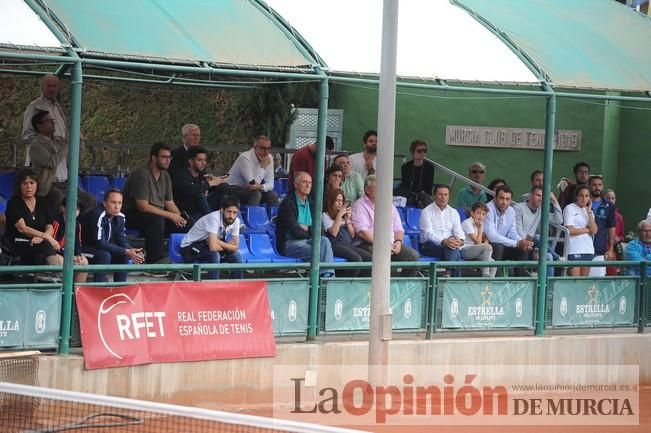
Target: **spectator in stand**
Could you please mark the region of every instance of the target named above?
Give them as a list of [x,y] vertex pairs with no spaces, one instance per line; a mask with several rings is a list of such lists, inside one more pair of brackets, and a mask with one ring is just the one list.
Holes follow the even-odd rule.
[[[590,177],[588,184],[590,190],[592,202],[592,208],[598,229],[593,239],[594,247],[594,256],[593,261],[606,261],[615,259],[614,249],[616,233],[616,207],[607,201],[602,199],[603,185],[603,176],[595,175]],[[590,276],[597,276],[601,277],[606,275],[606,267],[592,267],[590,271]]]
[[[434,202],[423,209],[420,215],[419,225],[420,227],[420,238],[421,250],[425,255],[435,257],[440,260],[449,261],[460,261],[461,257],[461,248],[464,244],[465,235],[461,227],[460,217],[457,210],[448,205],[449,199],[449,185],[437,184],[434,188],[433,194],[434,198]],[[456,268],[451,271],[451,276],[461,276],[460,269]]]
[[[615,207],[615,219],[616,223],[615,228],[614,253],[615,257],[614,260],[624,260],[623,248],[622,244],[625,240],[625,228],[623,216],[620,211],[619,208]],[[606,189],[603,194],[603,199],[613,206],[616,206],[616,195],[614,190],[610,189]],[[610,266],[606,270],[606,275],[610,276],[614,276],[618,274],[618,268]]]
[[[488,200],[486,193],[478,187],[468,184],[457,193],[457,208],[463,208],[468,215],[472,206],[476,202],[481,202],[486,203]],[[479,184],[482,184],[485,178],[486,168],[484,164],[480,162],[473,162],[469,168],[469,179]]]
[[259,205],[265,202],[271,206],[278,206],[278,195],[273,191],[274,183],[274,173],[273,158],[270,152],[272,148],[271,140],[263,134],[255,137],[252,148],[249,150],[240,154],[233,165],[230,170],[228,183],[231,187],[229,192],[238,197],[241,203],[252,205]]
[[[353,245],[353,240],[355,236],[355,232],[352,222],[352,211],[350,201],[346,200],[343,190],[338,189],[330,189],[326,196],[325,205],[325,211],[322,217],[323,228],[331,244],[334,256],[345,258],[349,262],[372,262],[372,254],[365,250]],[[370,276],[370,269],[358,270],[360,269],[351,269],[342,271],[342,276],[351,277],[355,277],[359,276],[366,277]]]
[[[117,189],[110,189],[105,192],[102,205],[85,215],[82,219],[82,244],[81,251],[91,264],[99,264],[103,265],[114,264],[128,265],[130,259],[135,264],[140,264],[144,262],[144,250],[140,248],[132,248],[127,239],[125,229],[125,216],[121,212],[123,200],[122,192]],[[127,282],[127,272],[116,270],[113,274],[113,282]],[[94,282],[108,282],[107,272],[96,272],[94,276]]]
[[187,220],[181,216],[181,212],[173,201],[173,197],[171,180],[167,171],[171,158],[171,150],[166,144],[156,143],[151,148],[149,162],[135,169],[128,177],[123,188],[124,204],[127,228],[134,228],[144,232],[146,257],[146,263],[151,264],[159,262],[169,263],[169,259],[163,250],[165,232],[173,230],[179,231],[186,230]]
[[405,197],[407,206],[414,206],[420,208],[424,208],[432,203],[432,199],[431,192],[434,186],[435,165],[426,158],[427,148],[427,143],[422,140],[414,140],[410,146],[410,151],[412,159],[404,163],[401,168],[401,184],[394,194]]
[[[495,178],[488,184],[487,188],[494,192],[495,193],[498,187],[502,186],[507,184],[505,180],[501,178]],[[488,199],[486,203],[493,201],[495,196],[493,195],[487,194]]]
[[[45,197],[50,207],[50,212],[53,216],[58,212],[62,201],[66,194],[68,187],[67,181],[68,177],[67,160],[69,147],[67,142],[63,141],[55,135],[55,121],[48,111],[39,111],[34,114],[32,121],[33,127],[37,134],[33,138],[30,147],[30,158],[33,168],[39,179],[39,196]],[[77,189],[77,198],[82,214],[92,210],[96,204],[96,200],[94,196],[79,189]]]
[[[536,187],[543,188],[544,173],[542,170],[536,169],[530,174],[531,188]],[[521,202],[526,202],[529,197],[529,191],[521,196]],[[552,202],[558,204],[558,201],[552,190],[550,195]]]
[[187,167],[188,155],[189,150],[193,147],[200,146],[201,132],[199,127],[194,124],[187,124],[182,127],[182,138],[183,142],[182,145],[172,151],[172,158],[168,170],[168,171],[172,180],[178,172],[182,172]]
[[288,182],[290,191],[294,186],[296,173],[304,172],[310,175],[314,179],[316,167],[316,161],[317,143],[312,143],[302,147],[293,154],[290,164],[288,176]]
[[[464,244],[461,250],[461,257],[466,260],[495,261],[492,257],[493,250],[486,236],[484,229],[484,221],[488,211],[487,205],[481,202],[477,202],[471,207],[470,217],[464,220],[461,224],[462,229],[465,235]],[[488,268],[482,268],[482,276],[491,278],[496,275],[497,267],[490,267]]]
[[[638,238],[628,243],[626,247],[626,251],[627,259],[633,261],[647,261],[651,262],[651,222],[647,220],[641,220],[637,226]],[[637,275],[641,274],[639,266],[634,266],[629,268],[629,273]],[[646,274],[651,276],[651,266],[647,266]]]
[[[517,231],[516,226],[515,210],[510,206],[512,201],[512,190],[507,184],[496,188],[496,194],[495,199],[487,204],[488,210],[489,208],[485,225],[485,233],[493,249],[493,258],[496,260],[508,260],[527,261],[529,252],[533,249],[533,241],[521,238]],[[515,276],[526,276],[525,270],[518,266],[515,270]]]
[[352,171],[359,173],[362,179],[366,179],[368,175],[375,174],[376,166],[376,158],[378,141],[377,136],[377,132],[374,130],[365,131],[363,138],[363,152],[352,154],[349,158]]
[[63,265],[63,257],[57,254],[61,247],[59,243],[53,238],[53,219],[48,205],[44,198],[37,195],[38,185],[38,179],[35,173],[30,169],[25,169],[18,172],[15,177],[13,195],[7,203],[6,212],[6,227],[5,238],[9,243],[13,244],[22,264],[27,265]]
[[[594,257],[594,246],[592,237],[598,230],[591,204],[589,187],[583,184],[577,186],[575,191],[576,195],[575,202],[567,205],[563,211],[564,224],[569,230],[568,260],[573,261],[591,261]],[[571,267],[568,272],[570,276],[588,276],[590,272],[590,267]]]
[[[199,219],[186,235],[181,242],[181,252],[185,263],[241,263],[242,259],[239,253],[240,222],[238,216],[240,201],[234,197],[228,197],[223,200],[221,209],[206,215]],[[212,270],[208,272],[208,279],[219,279],[219,271]],[[243,279],[243,270],[232,271],[232,278],[237,279]]]
[[207,162],[207,150],[200,146],[192,146],[186,154],[187,164],[185,169],[178,172],[172,182],[174,200],[183,215],[184,211],[190,227],[203,216],[219,208],[223,197],[228,191],[227,176],[220,177],[205,173]]
[[587,185],[590,177],[590,167],[588,163],[583,161],[580,161],[575,164],[573,168],[573,172],[575,176],[575,181],[562,177],[557,186],[559,191],[558,200],[560,206],[563,210],[568,204],[573,203],[576,196],[576,188],[580,185]]
[[[312,227],[311,201],[309,197],[312,187],[312,177],[307,173],[298,171],[295,175],[293,191],[281,202],[278,212],[276,227],[276,244],[279,252],[284,255],[307,261],[311,259],[312,241],[313,236],[319,236],[320,230]],[[327,237],[321,235],[320,252],[320,263],[333,263],[333,254],[331,244]],[[333,270],[321,268],[321,277],[330,277],[334,276]]]
[[[375,245],[374,240],[374,233],[375,201],[377,189],[375,175],[369,175],[365,180],[365,185],[364,187],[365,195],[354,203],[352,209],[352,220],[356,235],[355,245],[367,251],[372,254]],[[412,248],[404,245],[404,239],[405,233],[396,207],[392,205],[392,226],[391,243],[390,248],[392,261],[416,261],[420,258],[418,252]],[[416,269],[412,268],[404,268],[402,271],[402,276],[416,276]]]
[[324,199],[330,190],[337,190],[341,188],[341,184],[343,176],[343,170],[339,165],[334,164],[327,169],[325,173],[324,194]]
[[[56,75],[48,74],[42,77],[40,81],[41,96],[30,102],[25,111],[23,116],[22,137],[23,141],[30,143],[37,136],[37,131],[32,121],[35,114],[40,111],[48,112],[53,124],[53,139],[58,142],[63,143],[67,146],[69,139],[67,121],[62,107],[58,100],[58,98],[61,88],[61,81]],[[25,166],[29,166],[31,162],[30,157],[30,145],[28,144],[26,151],[26,155]]]
[[[542,199],[542,188],[539,186],[533,186],[525,202],[516,203],[513,207],[515,211],[516,219],[516,229],[518,234],[521,238],[533,241],[534,247],[544,251],[540,245],[540,231]],[[560,225],[563,223],[563,213],[552,195],[550,206],[549,223]],[[548,248],[547,252],[549,260],[558,260],[559,256],[556,252]],[[533,254],[529,254],[529,259],[538,260]]]
[[[66,246],[65,238],[66,222],[66,200],[65,197],[61,204],[59,213],[53,222],[53,236],[60,246],[59,254],[63,255],[63,251]],[[73,263],[76,265],[88,265],[89,263],[86,257],[82,255],[82,250],[81,245],[82,240],[81,235],[81,229],[79,221],[75,218],[75,229],[74,242],[72,242],[72,247],[74,250],[74,254]],[[83,272],[78,272],[74,274],[74,282],[79,283],[85,283],[87,279],[87,273]],[[76,209],[76,218],[79,217],[80,212],[78,203]]]
[[287,172],[283,166],[283,159],[281,154],[280,153],[276,153],[274,157],[274,175],[275,179],[287,178],[288,176]]
[[364,195],[364,181],[359,173],[352,171],[349,158],[346,154],[338,154],[332,163],[342,167],[343,175],[341,187],[345,194],[345,197],[353,203]]

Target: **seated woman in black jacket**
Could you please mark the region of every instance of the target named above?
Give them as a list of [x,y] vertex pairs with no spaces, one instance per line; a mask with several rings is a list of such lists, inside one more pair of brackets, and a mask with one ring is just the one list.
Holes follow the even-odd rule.
[[24,169],[17,173],[14,183],[14,194],[7,203],[6,214],[6,240],[14,245],[17,253],[20,258],[21,264],[28,265],[63,265],[63,256],[56,254],[61,248],[60,244],[54,239],[52,223],[54,219],[45,198],[37,196],[38,184],[37,175],[30,169]]
[[420,140],[414,140],[410,146],[410,151],[412,159],[404,163],[401,168],[401,186],[396,190],[395,195],[404,196],[407,200],[407,206],[423,208],[432,203],[432,193],[434,181],[435,167],[433,163],[426,158],[427,148],[427,142]]

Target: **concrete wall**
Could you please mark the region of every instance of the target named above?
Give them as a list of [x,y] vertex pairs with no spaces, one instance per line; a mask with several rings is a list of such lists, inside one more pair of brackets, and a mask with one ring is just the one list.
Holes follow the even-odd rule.
[[[154,364],[141,366],[95,370],[84,370],[82,357],[76,356],[42,356],[39,375],[42,386],[71,390],[158,401],[197,405],[209,407],[217,402],[221,404],[240,404],[271,403],[272,372],[275,365],[338,365],[342,367],[365,363],[367,358],[367,342],[329,342],[323,343],[279,344],[276,358]],[[443,338],[432,340],[400,340],[391,342],[390,357],[392,364],[420,365],[504,365],[503,373],[505,378],[532,377],[535,365],[610,365],[609,378],[618,377],[620,365],[640,365],[640,384],[651,385],[651,334],[622,334],[616,335],[583,335],[536,337]],[[602,378],[596,372],[594,377],[586,378],[598,383]]]

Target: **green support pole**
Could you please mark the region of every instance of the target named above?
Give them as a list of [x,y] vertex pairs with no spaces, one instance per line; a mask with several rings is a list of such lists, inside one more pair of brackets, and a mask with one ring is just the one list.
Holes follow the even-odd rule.
[[431,339],[434,332],[436,328],[436,319],[437,299],[438,301],[437,292],[437,262],[431,262],[429,266],[429,287],[430,289],[428,295],[428,325],[426,331],[426,339]]
[[[75,230],[79,159],[82,92],[82,66],[80,60],[73,65],[72,71],[71,94],[71,104],[68,165],[68,187],[66,195],[66,215],[65,239],[75,240]],[[73,270],[74,250],[74,242],[70,241],[64,252],[63,279],[63,298],[59,353],[68,354],[71,325],[73,284],[74,274]]]
[[638,332],[643,333],[647,323],[649,313],[647,305],[648,301],[647,300],[648,292],[647,283],[648,279],[647,270],[648,262],[642,262],[640,266],[640,288],[639,295],[640,301],[638,311],[639,311],[638,324]]
[[546,82],[543,86],[545,91],[550,93],[547,99],[546,110],[545,140],[544,151],[544,165],[543,198],[541,210],[540,235],[540,250],[538,268],[538,295],[537,302],[535,335],[540,336],[544,335],[546,312],[547,288],[547,254],[549,231],[549,216],[553,161],[553,154],[555,123],[556,109],[556,98],[550,86]]
[[312,220],[312,251],[310,275],[310,289],[308,323],[308,340],[312,340],[316,337],[317,329],[319,294],[320,252],[320,243],[322,205],[324,185],[323,186],[325,158],[325,140],[327,128],[327,116],[329,92],[327,75],[326,77],[318,66],[317,71],[321,73],[323,78],[320,84],[320,97],[318,117],[316,167],[315,177],[313,180],[313,190],[314,204]]

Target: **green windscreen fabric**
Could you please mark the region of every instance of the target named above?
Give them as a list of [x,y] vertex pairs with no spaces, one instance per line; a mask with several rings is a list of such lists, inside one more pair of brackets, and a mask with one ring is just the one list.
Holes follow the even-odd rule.
[[613,0],[528,0],[524,1],[504,0],[450,0],[455,4],[475,13],[478,19],[510,40],[555,86],[618,90],[651,91],[651,19]]
[[65,26],[74,40],[86,51],[119,55],[192,61],[201,61],[235,65],[250,65],[270,67],[294,67],[314,64],[315,62],[292,35],[286,32],[283,26],[253,0],[112,0],[108,1],[48,0],[47,7]]

